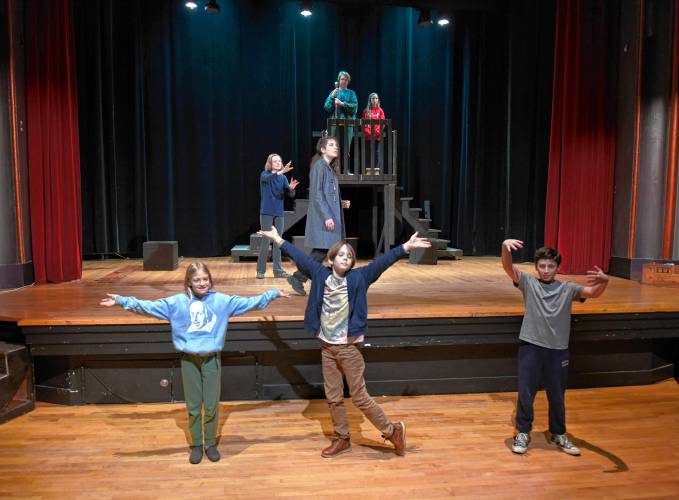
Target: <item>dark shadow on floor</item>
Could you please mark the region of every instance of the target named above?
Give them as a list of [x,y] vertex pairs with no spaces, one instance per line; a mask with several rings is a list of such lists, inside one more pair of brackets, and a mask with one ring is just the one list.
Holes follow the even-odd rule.
[[[629,471],[629,467],[620,457],[585,440],[576,437],[569,433],[568,435],[572,442],[582,451],[587,450],[597,454],[609,460],[613,464],[613,469],[604,470],[603,473],[619,473]],[[551,433],[547,430],[540,432],[535,432],[531,433],[531,441],[529,445],[528,452],[532,449],[539,448],[537,449],[552,450],[562,453],[555,445],[551,443]],[[511,452],[513,438],[509,438],[504,441],[506,446]]]

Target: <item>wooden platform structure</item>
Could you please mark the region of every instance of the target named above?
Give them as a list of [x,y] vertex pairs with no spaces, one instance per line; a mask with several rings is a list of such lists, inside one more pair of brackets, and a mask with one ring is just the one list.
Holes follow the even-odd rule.
[[594,498],[599,499],[678,498],[679,476],[675,471],[679,456],[679,385],[672,379],[655,385],[571,390],[567,392],[569,434],[582,451],[581,457],[568,456],[547,443],[547,413],[544,393],[537,394],[536,423],[528,453],[519,457],[509,450],[516,393],[502,393],[379,398],[380,405],[391,418],[407,421],[407,448],[405,457],[396,457],[369,422],[348,402],[353,451],[331,460],[320,458],[320,450],[327,445],[331,426],[326,402],[318,400],[222,402],[219,422],[221,462],[189,465],[186,412],[183,404],[58,406],[41,404],[34,411],[0,426],[0,493],[4,499],[125,498],[166,499],[211,498],[378,498],[383,499],[482,498]]
[[[97,304],[106,292],[154,299],[180,292],[188,260],[183,260],[176,271],[143,272],[141,260],[85,261],[82,281],[33,287],[0,294],[0,340],[27,344],[33,359],[37,400],[65,404],[182,401],[183,397],[178,357],[172,346],[168,323]],[[517,340],[523,309],[521,295],[501,269],[499,257],[468,257],[463,260],[441,261],[438,266],[414,266],[403,260],[392,266],[371,288],[369,294],[369,330],[364,351],[368,364],[366,376],[370,392],[376,395],[412,395],[515,390]],[[570,386],[583,387],[648,384],[673,377],[679,353],[679,295],[666,287],[657,287],[613,277],[603,297],[574,305]],[[267,310],[252,312],[231,321],[223,354],[222,400],[322,399],[323,395],[317,341],[303,330],[303,315],[307,297],[296,296],[277,300]],[[233,263],[227,258],[205,259],[211,267],[217,290],[238,295],[253,295],[275,287],[287,287],[287,281],[270,277],[257,281],[254,262]],[[563,277],[584,283],[584,276]],[[533,273],[532,266],[526,263],[521,269]],[[286,261],[283,266],[291,273],[293,264]]]
[[[438,258],[462,258],[462,250],[448,246],[449,240],[441,238],[441,230],[433,227],[427,211],[420,207],[411,207],[412,197],[407,197],[398,184],[397,131],[392,129],[391,119],[378,120],[366,119],[346,119],[328,118],[325,130],[313,134],[318,138],[330,132],[335,134],[340,145],[340,155],[335,166],[339,185],[370,191],[371,207],[371,236],[376,256],[386,252],[395,244],[397,223],[409,226],[408,235],[415,231],[432,242],[432,250],[415,250],[411,256],[411,263],[436,264]],[[235,263],[243,258],[258,257],[262,237],[254,233],[249,236],[249,242],[232,246],[230,253]],[[284,232],[307,215],[309,200],[297,195],[293,203],[293,209],[284,213]],[[375,136],[375,129],[380,131],[381,141],[366,141],[363,131],[368,126]],[[349,138],[350,134],[352,138],[350,145]]]

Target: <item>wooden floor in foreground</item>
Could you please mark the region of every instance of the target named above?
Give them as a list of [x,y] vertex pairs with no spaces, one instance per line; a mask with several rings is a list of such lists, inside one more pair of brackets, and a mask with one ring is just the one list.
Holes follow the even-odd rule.
[[185,410],[182,404],[162,404],[67,407],[41,405],[29,414],[0,426],[0,498],[270,498],[274,497],[413,498],[479,497],[528,498],[679,498],[679,386],[674,379],[650,386],[569,390],[567,396],[569,432],[583,452],[581,457],[568,456],[548,444],[545,432],[547,419],[544,393],[536,401],[536,425],[528,454],[521,456],[510,453],[515,393],[378,398],[389,417],[406,420],[408,444],[406,457],[396,457],[374,429],[349,403],[354,451],[334,459],[321,459],[319,452],[327,443],[331,427],[325,402],[319,400],[236,402],[222,403],[220,419],[222,461],[189,465],[188,460]]

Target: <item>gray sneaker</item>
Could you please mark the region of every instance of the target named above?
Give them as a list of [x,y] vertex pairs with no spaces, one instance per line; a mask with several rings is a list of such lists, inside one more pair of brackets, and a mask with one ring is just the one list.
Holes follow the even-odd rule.
[[575,446],[568,438],[566,434],[562,434],[558,435],[552,435],[551,442],[561,449],[561,450],[570,455],[577,456],[581,455],[580,449]]
[[526,453],[528,448],[528,444],[530,441],[530,437],[528,433],[518,432],[515,437],[511,448],[513,452],[518,454],[522,454]]

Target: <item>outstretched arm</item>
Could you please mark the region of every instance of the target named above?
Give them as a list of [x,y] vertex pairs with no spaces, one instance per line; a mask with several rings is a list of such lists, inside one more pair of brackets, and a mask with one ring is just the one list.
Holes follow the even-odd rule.
[[289,256],[296,264],[301,271],[313,278],[314,274],[324,266],[311,258],[291,244],[285,242],[273,225],[272,229],[268,231],[261,230],[257,232],[258,235],[266,237],[281,248],[285,254]]
[[377,280],[382,273],[389,267],[395,263],[404,253],[408,253],[415,248],[427,248],[431,247],[431,243],[428,239],[419,237],[416,231],[406,243],[395,248],[383,255],[364,267],[358,268],[363,272],[368,283],[372,283]]
[[113,294],[105,294],[108,296],[100,301],[100,305],[108,307],[119,305],[125,309],[141,314],[147,314],[160,319],[169,320],[171,313],[171,306],[166,298],[152,301],[146,300],[140,300],[134,297],[129,297]]
[[273,289],[267,291],[263,294],[251,297],[231,296],[229,298],[229,316],[236,316],[244,314],[249,311],[255,309],[263,309],[267,307],[271,301],[279,297],[289,297],[289,293],[282,290]]
[[505,273],[512,279],[514,283],[519,283],[521,272],[513,264],[511,252],[523,248],[523,243],[521,240],[511,239],[507,239],[502,244],[502,263]]
[[596,298],[602,295],[608,285],[609,277],[604,273],[602,269],[597,266],[593,266],[596,269],[587,271],[588,277],[588,286],[584,287],[581,297],[584,298]]

